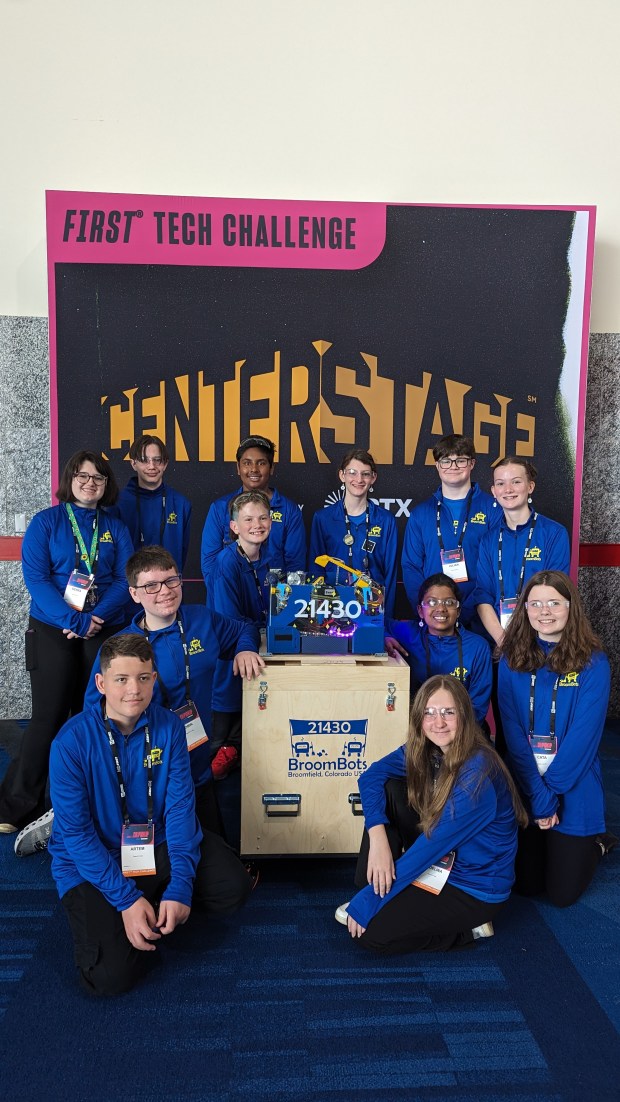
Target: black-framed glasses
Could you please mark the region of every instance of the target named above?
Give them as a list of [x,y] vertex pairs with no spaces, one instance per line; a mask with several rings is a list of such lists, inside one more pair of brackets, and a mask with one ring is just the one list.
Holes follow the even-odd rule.
[[433,609],[439,606],[443,606],[447,609],[458,609],[460,606],[460,601],[455,598],[450,598],[442,599],[433,597],[421,602],[421,607]]
[[447,457],[439,460],[438,464],[441,470],[448,470],[453,466],[459,469],[465,469],[472,461],[470,457],[464,456],[459,456],[452,458]]
[[81,486],[86,486],[90,480],[97,486],[101,486],[107,482],[107,477],[99,474],[92,475],[86,472],[78,472],[73,476]]
[[164,585],[171,590],[178,588],[182,583],[182,575],[173,575],[161,581],[152,581],[132,587],[136,589],[144,588],[145,592],[150,595],[155,595],[159,593]]

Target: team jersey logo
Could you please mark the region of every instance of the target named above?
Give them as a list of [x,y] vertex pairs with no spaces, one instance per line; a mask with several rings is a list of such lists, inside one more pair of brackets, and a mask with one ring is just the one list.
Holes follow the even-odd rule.
[[527,561],[532,561],[541,562],[541,548],[533,546],[529,549],[526,558]]
[[166,524],[177,524],[178,516],[175,511],[171,511],[168,516]]
[[114,543],[113,538],[111,532],[107,529],[100,537],[99,543]]
[[578,671],[574,671],[566,674],[559,682],[559,687],[578,687]]
[[282,512],[278,510],[272,510],[270,515],[272,522],[281,523],[283,518]]
[[464,682],[468,674],[468,669],[464,667],[457,666],[452,672],[450,676],[452,676],[456,679]]
[[[162,749],[157,747],[151,747],[151,765],[154,767],[163,764],[162,753]],[[145,756],[144,763],[144,767],[147,768],[148,764],[147,758]]]
[[382,530],[381,526],[376,525],[370,528],[368,533],[369,537],[380,537]]
[[201,653],[205,653],[200,640],[196,638],[193,638],[190,643],[188,650],[190,656],[195,655]]
[[470,523],[473,524],[483,524],[483,525],[487,523],[487,517],[485,513],[479,510],[476,514],[470,517]]

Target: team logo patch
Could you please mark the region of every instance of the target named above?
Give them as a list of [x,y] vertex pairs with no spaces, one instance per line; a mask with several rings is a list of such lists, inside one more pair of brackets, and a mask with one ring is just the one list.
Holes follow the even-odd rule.
[[370,528],[368,533],[369,537],[378,537],[381,535],[382,529],[380,526],[376,525]]
[[528,552],[526,558],[527,561],[534,561],[541,562],[541,549],[538,547],[531,547]]
[[[162,753],[162,749],[157,747],[152,747],[151,752],[151,763],[152,767],[163,764]],[[147,757],[144,760],[144,767],[147,768]]]
[[100,537],[99,543],[114,543],[113,538],[111,532],[107,529]]
[[272,522],[281,523],[283,518],[282,512],[278,510],[273,510],[275,511],[271,511],[271,518]]
[[483,524],[483,525],[487,523],[487,518],[485,512],[479,511],[474,515],[470,517],[470,523],[475,524]]
[[204,651],[200,640],[194,637],[190,642],[188,650],[189,655],[193,655],[205,652]]
[[173,511],[169,513],[166,524],[177,524],[178,520],[178,515]]
[[566,674],[559,682],[559,687],[578,687],[578,672],[574,671]]

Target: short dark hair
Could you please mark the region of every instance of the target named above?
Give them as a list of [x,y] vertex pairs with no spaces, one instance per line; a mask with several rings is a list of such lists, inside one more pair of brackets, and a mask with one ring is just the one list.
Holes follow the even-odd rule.
[[450,434],[441,438],[433,448],[433,457],[436,462],[451,455],[460,456],[466,456],[472,459],[476,459],[476,452],[474,443],[472,439],[463,435],[457,434]]
[[99,474],[103,475],[107,480],[104,492],[98,503],[102,507],[114,505],[118,497],[119,491],[117,482],[109,462],[99,453],[86,450],[81,450],[74,453],[66,463],[62,473],[56,494],[56,498],[62,503],[73,502],[72,483],[73,479],[85,462],[91,462]]
[[447,575],[442,573],[435,573],[424,580],[419,588],[417,604],[421,605],[424,598],[429,589],[435,586],[443,586],[449,588],[456,599],[462,602],[461,592],[457,584],[454,579]]
[[132,443],[129,450],[129,458],[134,461],[144,461],[146,449],[149,445],[154,445],[158,447],[161,453],[161,456],[166,464],[169,462],[169,454],[165,444],[158,436],[145,434],[141,436]]
[[265,492],[253,490],[244,492],[231,499],[228,506],[229,515],[231,520],[236,520],[241,508],[248,504],[253,503],[259,504],[265,507],[268,513],[270,513],[270,502]]
[[243,440],[239,445],[236,452],[236,460],[239,462],[244,453],[251,448],[256,448],[262,451],[268,458],[271,466],[273,467],[276,448],[275,444],[267,438],[259,435],[252,435]]
[[125,571],[128,585],[133,588],[137,585],[137,578],[141,572],[153,570],[173,570],[179,574],[179,569],[175,560],[168,550],[160,546],[152,545],[140,549],[130,556],[126,564]]
[[142,635],[130,632],[114,635],[105,641],[99,652],[100,667],[103,674],[109,668],[111,663],[115,658],[134,657],[145,663],[150,662],[155,669],[154,654],[151,645]]
[[370,452],[361,448],[355,447],[346,452],[343,457],[338,470],[346,470],[348,465],[351,461],[356,460],[361,463],[368,465],[375,474],[377,474],[377,468],[373,457]]
[[528,477],[528,481],[536,482],[538,473],[536,468],[532,462],[521,456],[505,456],[494,464],[494,471],[502,467],[510,465],[520,466],[524,468]]

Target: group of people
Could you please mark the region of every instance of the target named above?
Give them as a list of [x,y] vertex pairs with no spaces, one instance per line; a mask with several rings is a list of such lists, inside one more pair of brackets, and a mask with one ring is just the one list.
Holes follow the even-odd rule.
[[[206,605],[183,605],[182,571],[189,546],[191,504],[164,481],[169,454],[158,436],[142,436],[129,450],[134,475],[120,493],[109,462],[96,452],[79,451],[67,462],[57,493],[59,504],[34,516],[23,542],[23,574],[32,600],[25,652],[32,688],[32,720],[0,787],[0,833],[17,832],[16,853],[23,855],[49,845],[53,874],[70,922],[81,981],[91,993],[114,993],[130,988],[145,968],[145,951],[187,919],[190,906],[228,913],[245,902],[255,878],[226,843],[214,782],[239,764],[241,749],[241,680],[261,673],[260,630],[267,620],[269,572],[311,571],[319,553],[367,574],[384,590],[387,653],[402,653],[410,665],[413,702],[408,743],[362,773],[359,784],[366,826],[355,881],[360,891],[335,913],[359,942],[382,953],[461,945],[492,933],[491,920],[510,893],[516,869],[516,889],[532,896],[544,892],[561,907],[574,902],[588,885],[608,845],[598,750],[609,693],[609,665],[568,574],[570,550],[565,528],[534,510],[535,470],[530,461],[510,456],[496,464],[491,495],[471,480],[477,457],[471,439],[450,434],[433,451],[440,484],[433,497],[411,510],[401,554],[404,587],[420,621],[394,619],[398,558],[396,520],[371,498],[378,471],[370,452],[352,447],[340,461],[340,500],[314,514],[308,554],[301,510],[272,486],[276,446],[261,435],[247,438],[236,451],[240,487],[211,504],[202,533],[201,560],[207,595]],[[337,567],[330,563],[319,572],[335,582]],[[45,808],[48,767],[52,809]]]

